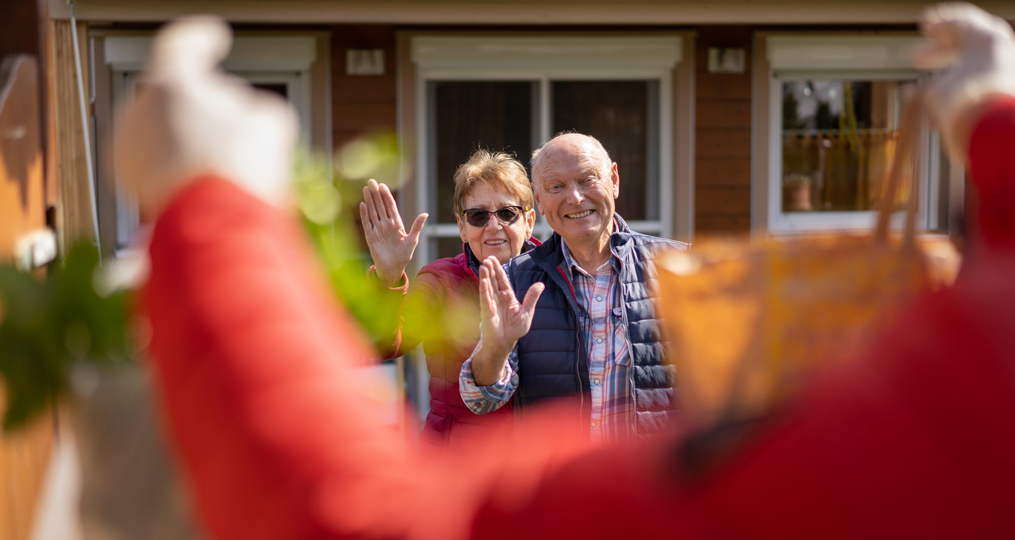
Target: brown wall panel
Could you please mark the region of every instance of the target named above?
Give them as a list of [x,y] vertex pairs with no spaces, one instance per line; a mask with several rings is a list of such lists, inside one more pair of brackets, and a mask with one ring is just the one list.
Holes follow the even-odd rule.
[[[331,28],[332,98],[332,136],[333,146],[336,150],[349,141],[367,132],[380,129],[395,130],[397,125],[396,106],[396,44],[394,27],[387,25],[358,25],[354,26],[335,26]],[[385,58],[385,73],[381,75],[346,75],[347,49],[383,49]]]
[[394,129],[396,118],[396,104],[392,102],[364,102],[333,104],[333,111],[334,116],[333,125],[333,134],[336,138],[340,135],[356,134],[375,129],[385,128]]
[[[396,99],[396,86],[389,76],[343,76],[343,84],[335,85],[332,92],[332,99],[334,104],[388,101],[394,103]],[[344,57],[342,70],[344,74]],[[332,77],[337,77],[337,72]]]
[[696,154],[698,158],[749,158],[751,154],[751,136],[750,129],[745,127],[741,129],[704,129],[700,128],[696,130]]
[[696,161],[696,175],[701,185],[706,186],[730,186],[751,187],[751,161],[749,156],[736,158],[726,157],[713,158],[699,156]]
[[751,101],[709,101],[699,100],[696,109],[696,124],[699,129],[705,129],[714,128],[723,129],[727,128],[740,129],[750,125],[751,117]]
[[[744,26],[712,26],[698,28],[696,55],[696,91],[695,114],[696,121],[695,230],[701,234],[746,232],[750,226],[751,198],[751,173],[750,168],[751,146],[751,60],[752,28]],[[710,47],[743,49],[746,53],[744,73],[708,73],[708,51]]]
[[696,192],[696,207],[701,214],[711,215],[720,214],[733,216],[742,214],[741,210],[745,205],[749,206],[751,193],[750,187],[722,186],[699,186]]
[[740,76],[723,73],[709,73],[702,71],[696,75],[696,87],[698,100],[709,101],[733,101],[738,100],[750,102],[751,98],[751,85],[749,80],[745,81]]
[[701,230],[699,231],[703,236],[712,235],[717,235],[745,233],[750,229],[750,217],[740,214],[702,214],[697,217],[696,226]]

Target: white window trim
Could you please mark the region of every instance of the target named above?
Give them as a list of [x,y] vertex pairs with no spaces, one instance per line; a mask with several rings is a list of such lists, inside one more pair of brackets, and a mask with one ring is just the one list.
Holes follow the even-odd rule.
[[[224,69],[254,82],[282,82],[290,85],[290,90],[296,90],[290,96],[300,115],[302,135],[308,140],[310,135],[310,113],[311,67],[317,59],[317,38],[313,36],[235,36],[229,56],[221,63]],[[154,36],[110,36],[105,39],[104,60],[114,75],[114,80],[120,79],[117,75],[139,73],[144,69],[154,40]],[[114,94],[115,99],[123,94]]]
[[[235,36],[229,56],[221,63],[224,69],[253,83],[279,83],[287,85],[287,93],[300,118],[301,137],[308,143],[311,139],[312,67],[317,58],[319,36],[314,35],[300,36]],[[112,76],[112,101],[115,104],[132,98],[134,83],[144,69],[151,51],[154,37],[149,35],[105,36],[102,60],[108,67]],[[116,246],[127,245],[138,232],[139,214],[136,200],[118,178],[114,178],[116,193]],[[116,250],[117,256],[127,256],[131,251],[129,247]]]
[[[760,151],[765,154],[767,167],[759,167],[755,158],[753,189],[754,197],[752,222],[755,232],[786,234],[841,230],[859,230],[872,228],[876,221],[876,212],[826,212],[798,213],[782,212],[782,150],[781,146],[782,100],[782,82],[786,80],[824,78],[864,80],[919,78],[923,75],[912,67],[909,53],[920,40],[918,36],[834,35],[816,35],[794,36],[778,35],[762,37],[765,55],[762,62],[756,63],[755,106],[761,105],[767,113],[767,129],[755,130],[756,136],[761,135],[754,149],[756,159]],[[918,145],[919,206],[916,225],[921,229],[936,229],[939,221],[938,211],[939,179],[936,175],[940,160],[938,138],[924,125]],[[767,100],[757,100],[757,89],[763,77],[767,84]],[[901,225],[901,215],[896,215],[893,223]]]
[[[683,57],[683,38],[679,36],[628,37],[496,36],[414,36],[411,41],[411,56],[416,68],[416,141],[427,141],[429,137],[427,83],[433,80],[520,80],[540,82],[540,121],[537,145],[551,137],[549,89],[550,80],[607,80],[654,79],[659,83],[659,220],[628,222],[635,231],[664,236],[672,235],[675,210],[670,203],[673,199],[673,72]],[[431,189],[433,185],[427,148],[420,146],[416,153],[415,210],[410,212],[401,209],[403,215],[414,215],[431,211]],[[421,265],[433,259],[429,239],[459,236],[456,224],[435,224],[426,225],[417,251]],[[548,224],[539,219],[533,235],[545,238],[552,232]],[[685,213],[693,212],[693,201],[686,201]],[[619,167],[623,178],[623,163]]]

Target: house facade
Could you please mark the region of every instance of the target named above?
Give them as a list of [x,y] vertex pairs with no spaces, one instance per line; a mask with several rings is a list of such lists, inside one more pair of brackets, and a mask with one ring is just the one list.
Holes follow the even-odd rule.
[[[238,39],[224,68],[289,98],[300,112],[305,141],[328,154],[363,135],[385,129],[397,135],[401,151],[398,198],[404,216],[430,212],[418,263],[456,253],[461,247],[451,208],[452,170],[477,147],[514,152],[525,162],[531,151],[555,133],[570,129],[598,136],[619,166],[622,188],[617,210],[639,231],[686,240],[713,234],[782,234],[869,227],[895,143],[900,111],[907,93],[923,75],[909,65],[909,50],[918,40],[916,25],[923,2],[770,1],[534,2],[324,1],[281,2],[80,0],[75,8],[94,138],[100,233],[108,249],[125,248],[139,221],[130,199],[117,191],[104,147],[112,135],[114,103],[129,99],[156,27],[171,18],[190,13],[216,13],[233,23]],[[925,128],[917,160],[919,223],[923,231],[945,233],[956,229],[964,191],[962,166],[950,164],[934,131]],[[70,9],[64,1],[50,1],[55,65],[69,52]],[[1015,18],[1015,3],[984,3],[980,6],[1009,19]],[[73,125],[72,115],[59,115],[57,119]],[[536,235],[550,233],[541,223]],[[82,176],[68,165],[66,174]]]

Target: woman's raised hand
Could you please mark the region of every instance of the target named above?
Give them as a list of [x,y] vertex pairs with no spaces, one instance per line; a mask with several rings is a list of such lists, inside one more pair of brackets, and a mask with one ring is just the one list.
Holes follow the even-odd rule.
[[498,353],[504,353],[505,358],[513,347],[515,342],[526,334],[530,327],[536,303],[545,287],[542,283],[533,284],[526,293],[523,302],[519,303],[502,266],[495,257],[491,256],[484,260],[480,269],[480,301],[484,347],[489,347]]
[[369,250],[375,265],[377,276],[385,284],[391,286],[398,282],[412,257],[428,214],[424,213],[417,216],[407,234],[390,189],[386,185],[371,179],[363,189],[364,200],[360,205],[360,213]]

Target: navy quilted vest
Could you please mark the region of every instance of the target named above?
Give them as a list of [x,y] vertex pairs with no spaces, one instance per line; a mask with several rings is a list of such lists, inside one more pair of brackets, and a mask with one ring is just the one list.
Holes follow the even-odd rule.
[[[581,316],[572,286],[568,280],[559,235],[553,234],[549,240],[531,251],[513,259],[507,265],[509,278],[520,302],[530,285],[541,281],[547,286],[537,304],[530,331],[518,343],[520,383],[514,397],[516,414],[524,415],[526,408],[536,404],[555,402],[572,409],[584,426],[589,426],[591,414],[588,350],[581,340],[579,320]],[[629,436],[658,433],[677,410],[673,389],[674,367],[664,364],[665,348],[660,332],[661,326],[650,298],[648,281],[656,277],[653,259],[657,251],[667,249],[687,250],[688,244],[632,232],[620,216],[616,216],[617,230],[611,237],[612,255],[622,262],[621,283],[623,298],[623,318],[631,348],[635,411],[628,432]]]

